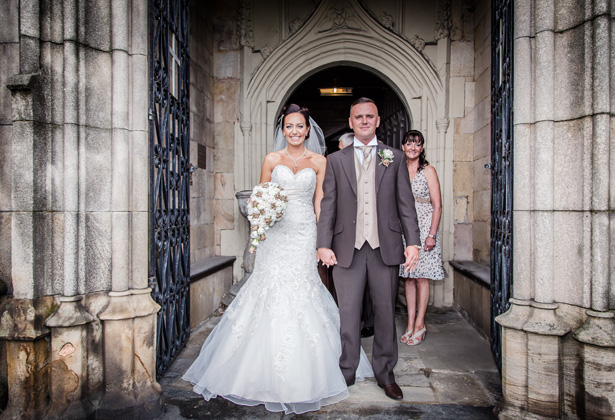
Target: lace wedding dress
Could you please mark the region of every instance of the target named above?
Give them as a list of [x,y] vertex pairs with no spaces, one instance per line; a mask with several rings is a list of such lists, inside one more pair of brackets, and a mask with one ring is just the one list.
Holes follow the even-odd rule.
[[[316,183],[316,173],[309,167],[295,174],[285,165],[277,165],[272,172],[272,180],[286,190],[289,200],[284,217],[266,232],[266,239],[258,246],[253,273],[242,288],[204,344],[198,357],[183,377],[194,385],[193,390],[208,399],[220,396],[240,405],[253,405],[264,404],[269,411],[283,411],[287,413],[302,413],[317,410],[322,406],[339,402],[349,395],[345,381],[338,364],[341,351],[338,307],[321,281],[317,271],[316,244],[316,221],[312,202]],[[357,379],[374,375],[365,353],[361,349],[361,362],[357,372]]]

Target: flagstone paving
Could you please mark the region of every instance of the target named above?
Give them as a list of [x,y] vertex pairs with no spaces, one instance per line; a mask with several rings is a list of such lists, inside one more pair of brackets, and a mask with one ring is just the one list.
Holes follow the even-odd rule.
[[[250,407],[238,406],[220,398],[208,402],[191,391],[191,385],[180,378],[197,356],[204,341],[220,318],[211,318],[194,330],[187,345],[170,368],[159,381],[164,389],[166,412],[161,420],[184,419],[335,419],[345,420],[356,419],[493,419],[493,408],[501,397],[500,376],[491,354],[488,341],[455,311],[451,309],[429,309],[426,319],[428,332],[424,344],[412,347],[399,343],[399,359],[395,369],[396,379],[404,393],[404,399],[398,402],[387,398],[372,378],[349,387],[350,396],[340,403],[325,407],[318,411],[299,415],[267,412],[263,406]],[[398,337],[404,332],[406,317],[399,313],[396,318]],[[363,348],[369,356],[372,348],[372,338],[362,339]]]

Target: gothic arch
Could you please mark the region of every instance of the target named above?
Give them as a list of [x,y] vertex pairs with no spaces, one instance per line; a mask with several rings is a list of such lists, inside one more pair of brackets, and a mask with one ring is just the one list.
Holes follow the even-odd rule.
[[237,147],[248,152],[236,156],[237,182],[238,189],[246,189],[258,182],[259,171],[264,155],[271,149],[276,115],[290,91],[312,74],[327,67],[340,64],[363,68],[380,77],[394,89],[411,114],[414,125],[436,141],[432,142],[432,150],[444,150],[444,136],[437,135],[437,120],[443,121],[447,118],[443,84],[432,63],[408,41],[383,27],[364,10],[356,1],[348,1],[343,9],[335,8],[331,1],[325,0],[319,6],[307,22],[293,35],[276,47],[265,59],[250,78],[244,89],[241,122],[242,135],[238,140]]

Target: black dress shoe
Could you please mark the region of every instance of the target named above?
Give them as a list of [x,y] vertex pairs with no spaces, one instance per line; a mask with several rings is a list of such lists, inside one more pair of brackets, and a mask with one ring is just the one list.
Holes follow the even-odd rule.
[[374,335],[374,328],[372,327],[363,327],[361,331],[361,338],[365,338],[370,337]]
[[403,393],[400,387],[394,382],[392,384],[386,385],[378,385],[382,388],[383,388],[386,396],[392,399],[399,400],[403,399]]

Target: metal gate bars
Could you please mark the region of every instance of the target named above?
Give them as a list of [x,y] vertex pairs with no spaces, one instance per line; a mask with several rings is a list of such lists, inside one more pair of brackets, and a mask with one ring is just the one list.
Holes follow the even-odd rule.
[[501,328],[494,319],[507,310],[512,292],[512,216],[513,180],[512,176],[513,146],[513,0],[494,0],[492,4],[491,101],[492,120],[491,121],[491,242],[490,251],[491,285],[491,348],[498,367],[501,369]]
[[150,226],[149,281],[153,298],[161,307],[157,319],[157,376],[161,376],[185,345],[190,334],[189,309],[190,264],[189,161],[189,5],[187,0],[150,0],[149,5],[149,78],[150,196]]

